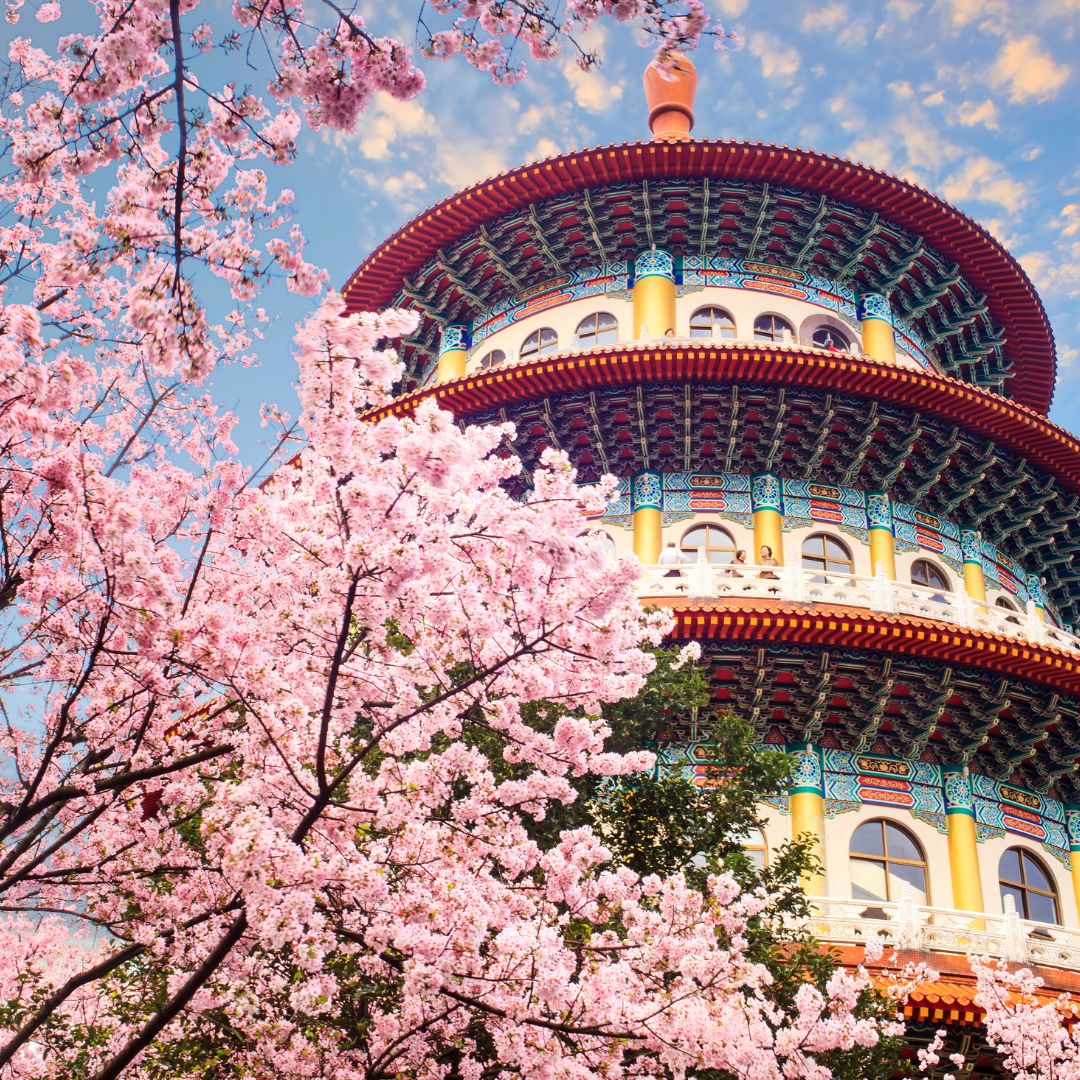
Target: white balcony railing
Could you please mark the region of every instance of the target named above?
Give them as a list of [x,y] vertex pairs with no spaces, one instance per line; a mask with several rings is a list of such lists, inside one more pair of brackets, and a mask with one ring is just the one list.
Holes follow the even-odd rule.
[[998,916],[919,905],[909,895],[896,902],[886,902],[829,898],[813,900],[814,912],[803,924],[819,940],[829,943],[865,944],[877,940],[888,948],[953,953],[1000,958],[1013,963],[1045,965],[1076,970],[1080,964],[1080,930],[1020,919],[1011,896],[1004,898],[1005,911]]
[[700,556],[695,563],[644,566],[638,589],[640,597],[675,597],[699,599],[780,599],[802,604],[825,603],[865,608],[874,611],[920,617],[1070,650],[1080,650],[1080,638],[1043,620],[1031,601],[1023,613],[971,599],[964,591],[946,591],[890,580],[882,572],[874,576],[808,570],[798,564],[780,567],[708,563]]

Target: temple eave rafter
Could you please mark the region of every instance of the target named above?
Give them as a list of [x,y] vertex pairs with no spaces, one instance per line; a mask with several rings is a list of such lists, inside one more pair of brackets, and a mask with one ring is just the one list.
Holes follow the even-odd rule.
[[[485,250],[485,256],[462,270],[467,291],[488,301],[517,290],[523,242],[538,254],[547,273],[560,274],[585,262],[632,259],[638,250],[657,244],[702,258],[709,251],[820,271],[867,289],[891,293],[898,312],[918,322],[921,333],[938,341],[942,362],[966,379],[988,384],[1044,412],[1049,404],[1054,368],[1054,345],[1045,313],[1022,270],[995,240],[956,210],[914,186],[856,164],[805,151],[723,140],[671,143],[623,144],[538,162],[461,192],[416,218],[369,257],[345,287],[350,310],[394,304],[402,274],[415,278],[438,273],[437,256],[446,249]],[[448,318],[460,322],[479,312],[446,276],[438,292]],[[613,207],[630,231],[610,228]]]

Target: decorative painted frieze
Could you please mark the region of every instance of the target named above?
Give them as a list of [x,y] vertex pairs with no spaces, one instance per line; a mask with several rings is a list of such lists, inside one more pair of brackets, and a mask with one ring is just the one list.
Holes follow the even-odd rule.
[[882,529],[892,533],[894,528],[893,514],[891,500],[887,494],[879,492],[867,492],[866,497],[866,510],[867,526],[868,530]]
[[643,471],[634,475],[631,480],[631,495],[630,508],[632,513],[642,509],[663,509],[663,481],[660,473],[652,471]]
[[755,475],[751,479],[751,500],[753,513],[763,510],[771,510],[782,512],[782,504],[781,484],[779,478],[771,474],[764,473]]
[[891,306],[887,298],[883,294],[871,292],[859,294],[856,304],[857,317],[860,322],[866,319],[876,319],[887,322],[892,326],[893,320]]
[[634,283],[648,277],[661,277],[673,282],[675,278],[675,264],[672,255],[666,251],[660,250],[651,250],[640,253],[636,258],[634,264]]
[[452,350],[466,350],[471,346],[469,327],[462,324],[453,324],[442,327],[439,350],[440,355]]

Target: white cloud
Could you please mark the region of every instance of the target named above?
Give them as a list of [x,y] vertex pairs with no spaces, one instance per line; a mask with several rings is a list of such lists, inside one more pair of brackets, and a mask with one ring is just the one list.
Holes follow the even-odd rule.
[[1041,293],[1072,299],[1080,298],[1080,242],[1074,242],[1057,251],[1033,251],[1019,257],[1019,261]]
[[539,140],[534,148],[527,156],[529,160],[537,160],[550,157],[555,156],[561,153],[562,149],[556,141],[548,137],[544,137]]
[[895,141],[887,135],[867,135],[858,139],[850,145],[847,151],[847,155],[855,160],[887,172],[896,172],[898,167],[895,156]]
[[569,57],[562,62],[561,70],[574,95],[575,103],[590,112],[601,113],[623,97],[624,83],[617,81],[609,80],[597,65],[584,71],[574,59]]
[[870,24],[862,21],[852,21],[839,32],[838,39],[841,44],[851,47],[863,46],[870,38]]
[[984,155],[973,155],[965,160],[960,170],[947,177],[940,185],[940,193],[949,201],[977,201],[996,204],[1013,214],[1023,209],[1029,199],[1027,185],[1010,176],[999,163]]
[[415,100],[400,101],[381,92],[353,132],[334,132],[330,139],[335,146],[351,153],[358,144],[364,157],[370,160],[384,160],[401,151],[421,137],[435,134],[438,128],[434,117]]
[[801,24],[801,28],[804,32],[825,31],[835,31],[847,24],[851,18],[850,13],[845,5],[838,0],[834,0],[822,7],[805,12]]
[[533,133],[549,122],[551,110],[538,104],[532,104],[522,113],[516,125],[519,132],[525,134]]
[[957,121],[964,126],[974,126],[981,125],[990,130],[998,130],[997,110],[994,102],[990,98],[980,102],[966,100],[957,107],[955,114]]
[[1033,145],[1022,152],[1021,156],[1022,160],[1029,162],[1036,160],[1042,153],[1043,147],[1037,145]]
[[730,18],[735,18],[741,16],[748,6],[749,0],[716,0],[717,5],[721,13]]
[[406,170],[400,173],[395,173],[381,181],[381,191],[393,199],[398,209],[403,212],[414,212],[422,207],[426,200],[422,197],[428,188],[428,181],[413,170]]
[[990,81],[994,86],[1007,90],[1010,102],[1015,104],[1031,101],[1045,101],[1055,97],[1071,76],[1071,70],[1068,65],[1058,63],[1044,50],[1036,35],[1029,34],[1024,36],[1006,41],[989,70]]
[[922,103],[927,106],[932,107],[943,105],[945,98],[944,90],[938,89],[924,97]]
[[886,15],[891,18],[895,18],[901,21],[906,22],[922,9],[921,0],[890,0],[886,5]]
[[891,82],[887,84],[888,89],[899,99],[908,99],[914,97],[914,91],[909,81],[901,81]]
[[901,117],[893,122],[894,138],[898,136],[906,153],[908,170],[925,170],[932,174],[945,162],[958,158],[963,152],[959,146],[948,141],[934,126],[925,114],[914,112]]
[[751,54],[759,59],[763,77],[768,80],[774,80],[785,86],[792,85],[801,65],[801,56],[795,48],[784,43],[782,38],[767,32],[757,32],[750,35],[748,48]]
[[1007,249],[1011,250],[1015,249],[1020,241],[1019,235],[1015,232],[1012,224],[1001,217],[979,217],[979,223]]
[[1007,6],[1005,0],[938,0],[934,9],[941,11],[947,21],[954,30],[960,30],[978,19],[981,28],[993,31],[1000,25],[1007,14]]
[[1080,204],[1072,203],[1065,205],[1058,216],[1061,236],[1071,237],[1080,233]]
[[449,141],[438,144],[435,148],[439,179],[454,189],[460,189],[504,171],[509,167],[504,147],[488,141],[474,138]]
[[952,25],[957,27],[965,25],[969,22],[978,14],[980,6],[980,0],[939,0],[937,7],[943,12]]

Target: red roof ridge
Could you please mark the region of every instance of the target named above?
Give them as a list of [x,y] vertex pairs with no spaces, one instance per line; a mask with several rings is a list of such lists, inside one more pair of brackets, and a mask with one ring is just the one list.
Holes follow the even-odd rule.
[[829,604],[796,604],[786,601],[742,600],[733,604],[725,600],[648,598],[649,604],[671,609],[677,622],[672,635],[676,640],[790,641],[794,638],[802,643],[874,651],[899,652],[983,670],[993,670],[1073,694],[1080,693],[1080,653],[978,629],[913,616],[888,614],[869,609]]
[[[501,403],[589,386],[618,385],[634,379],[650,382],[681,376],[690,382],[725,381],[762,381],[813,388],[823,386],[908,407],[943,418],[965,430],[996,441],[1051,473],[1067,490],[1080,494],[1080,438],[1060,427],[1035,408],[943,374],[901,364],[792,344],[681,339],[661,339],[645,342],[631,342],[551,354],[539,359],[518,361],[413,390],[365,414],[372,421],[409,412],[422,400],[434,396],[442,406],[464,415]],[[700,362],[674,374],[664,360],[681,352]],[[625,363],[596,363],[603,358],[625,356]],[[566,385],[556,388],[551,385],[553,376]],[[871,386],[868,375],[881,380]]]
[[[343,290],[350,310],[384,306],[391,301],[401,278],[420,266],[425,256],[484,221],[488,221],[516,205],[534,201],[538,196],[522,189],[502,208],[473,198],[479,192],[516,185],[518,179],[536,171],[553,172],[563,166],[594,159],[602,171],[597,183],[618,178],[611,156],[636,151],[651,161],[684,162],[706,153],[727,152],[806,159],[889,186],[910,199],[907,208],[892,203],[885,214],[901,226],[926,237],[945,256],[961,264],[971,283],[988,297],[997,323],[1012,328],[1007,346],[1018,367],[1010,384],[1020,400],[1045,413],[1052,400],[1056,354],[1052,330],[1040,299],[1026,272],[1001,241],[968,215],[913,180],[901,178],[865,164],[818,151],[748,140],[722,139],[693,139],[685,141],[630,141],[597,146],[550,156],[478,181],[443,198],[409,220],[371,252],[349,278]],[[802,177],[792,185],[835,192],[836,198],[874,208],[876,193],[859,193],[824,181],[816,185]],[[358,283],[408,237],[412,251],[395,250],[392,269],[362,290]],[[961,250],[961,243],[943,230],[947,219],[961,225],[983,250],[975,252]],[[451,223],[447,216],[469,202],[476,213]],[[586,185],[568,176],[569,183],[553,185],[552,194]],[[1014,312],[1022,293],[1033,304],[1033,310]],[[425,237],[409,237],[422,230],[433,234]],[[444,218],[436,230],[435,218]]]

